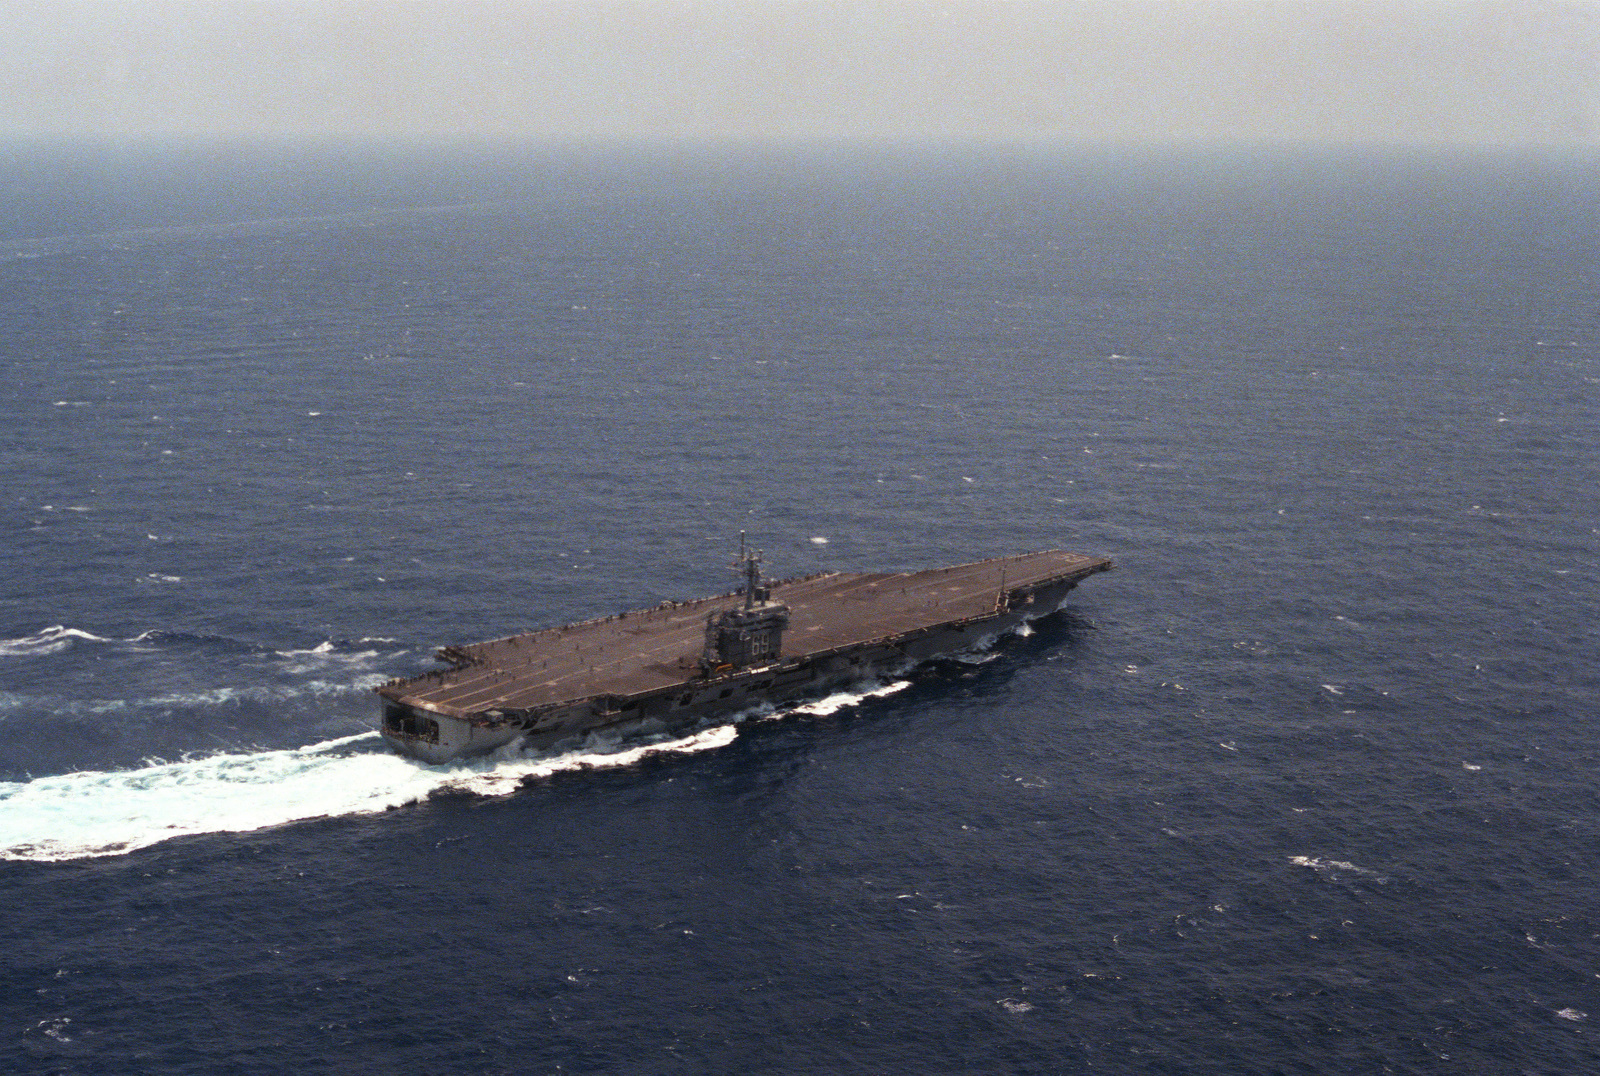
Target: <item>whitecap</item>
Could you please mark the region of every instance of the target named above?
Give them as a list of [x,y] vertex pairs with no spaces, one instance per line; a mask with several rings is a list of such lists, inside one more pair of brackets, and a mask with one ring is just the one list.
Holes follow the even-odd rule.
[[1302,856],[1289,856],[1289,862],[1310,869],[1321,875],[1336,876],[1340,873],[1358,874],[1369,877],[1380,883],[1389,880],[1375,871],[1360,867],[1350,862]]
[[332,640],[327,640],[315,647],[308,650],[297,650],[281,651],[285,656],[293,654],[325,654],[333,651],[333,644]]
[[52,1019],[42,1020],[28,1030],[37,1031],[54,1040],[61,1043],[68,1043],[72,1041],[71,1037],[65,1034],[65,1029],[72,1021],[70,1017],[63,1016]]
[[1586,1019],[1587,1015],[1585,1012],[1570,1007],[1556,1011],[1555,1015],[1560,1018],[1572,1021],[1580,1021]]
[[0,656],[27,656],[52,653],[63,649],[72,644],[74,639],[97,642],[107,642],[112,640],[82,630],[55,625],[43,629],[35,635],[13,639],[0,640]]
[[[364,638],[353,645],[367,647],[359,650],[346,650],[330,639],[312,648],[274,651],[275,655],[286,660],[283,671],[293,676],[332,666],[348,666],[357,667],[369,665],[380,657],[380,651],[369,644],[378,643],[394,643],[396,640]],[[392,657],[404,653],[405,647],[390,646],[387,653]]]

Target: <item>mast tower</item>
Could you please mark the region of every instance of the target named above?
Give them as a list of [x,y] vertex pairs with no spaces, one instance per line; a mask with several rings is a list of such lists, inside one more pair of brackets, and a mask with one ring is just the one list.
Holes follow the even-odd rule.
[[717,671],[776,662],[781,656],[782,635],[789,622],[789,608],[785,603],[772,601],[770,588],[763,579],[761,571],[762,552],[748,548],[745,532],[741,530],[739,560],[735,568],[744,576],[742,607],[708,615],[705,628],[705,643],[701,663],[702,674],[709,675]]

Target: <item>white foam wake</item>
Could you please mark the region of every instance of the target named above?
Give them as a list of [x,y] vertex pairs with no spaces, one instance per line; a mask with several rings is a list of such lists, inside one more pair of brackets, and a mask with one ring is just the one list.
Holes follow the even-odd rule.
[[910,680],[896,680],[870,687],[861,687],[854,691],[840,691],[818,700],[783,709],[776,716],[799,713],[820,716],[828,716],[843,708],[856,705],[868,698],[884,697],[898,692],[910,686]]
[[[152,764],[136,770],[74,773],[0,785],[0,859],[48,862],[126,854],[178,836],[222,832],[246,832],[308,819],[372,813],[419,801],[444,790],[491,796],[507,795],[524,782],[563,771],[629,766],[650,755],[692,753],[726,746],[738,736],[737,724],[730,723],[683,735],[645,740],[604,729],[590,734],[568,749],[539,753],[525,751],[518,740],[489,756],[434,767],[391,753],[374,731],[294,749],[225,755]],[[847,689],[782,711],[763,706],[733,719],[800,714],[826,716],[870,698],[887,696],[910,686],[907,680]]]
[[0,785],[0,860],[56,861],[124,854],[179,836],[218,832],[245,832],[312,818],[372,813],[421,800],[438,791],[452,789],[483,795],[504,795],[525,780],[565,770],[629,765],[652,753],[697,751],[724,745],[736,737],[736,728],[726,725],[680,738],[624,747],[593,736],[566,753],[528,757],[515,750],[444,766],[427,766],[389,752],[375,731],[290,750],[222,755],[114,772],[82,772]]

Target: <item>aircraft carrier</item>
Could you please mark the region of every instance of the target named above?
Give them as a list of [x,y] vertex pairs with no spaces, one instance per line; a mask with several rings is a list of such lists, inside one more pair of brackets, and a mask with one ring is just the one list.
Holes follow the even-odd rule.
[[441,648],[436,656],[453,667],[376,687],[383,700],[382,734],[398,751],[433,764],[496,750],[517,740],[536,747],[604,726],[656,723],[675,727],[769,703],[782,704],[967,649],[1058,609],[1078,581],[1114,566],[1105,558],[1052,550],[909,573],[824,573],[775,582],[762,579],[760,554],[741,548],[739,567],[745,583],[732,594],[659,606],[486,642]]

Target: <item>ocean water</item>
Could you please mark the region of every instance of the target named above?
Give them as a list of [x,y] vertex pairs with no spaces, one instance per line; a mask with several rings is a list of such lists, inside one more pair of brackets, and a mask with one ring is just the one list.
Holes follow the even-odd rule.
[[[7,1073],[1578,1073],[1600,1071],[1600,733],[1595,729],[1600,601],[1600,176],[1591,160],[1505,154],[790,152],[623,153],[11,146],[1,158],[0,343],[5,552],[0,600],[0,1032]],[[1112,556],[1119,569],[1084,583],[1063,613],[989,654],[718,726],[428,767],[391,755],[376,737],[373,683],[429,668],[434,647],[724,590],[741,528],[778,573],[917,568],[1056,546]]]

